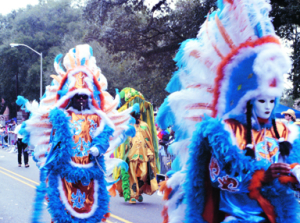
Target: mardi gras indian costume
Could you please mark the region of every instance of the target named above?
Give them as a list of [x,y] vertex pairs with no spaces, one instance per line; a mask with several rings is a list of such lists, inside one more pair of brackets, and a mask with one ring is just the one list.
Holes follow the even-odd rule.
[[[122,179],[116,183],[116,187],[120,195],[124,197],[125,201],[129,201],[131,203],[136,203],[136,199],[141,202],[143,201],[142,193],[152,195],[158,188],[155,174],[159,172],[159,162],[157,152],[158,145],[156,135],[156,130],[154,126],[153,108],[151,104],[145,100],[141,93],[131,88],[125,88],[120,92],[121,98],[125,98],[126,103],[118,111],[122,111],[132,106],[138,105],[138,107],[133,109],[132,116],[136,119],[135,129],[137,134],[133,137],[129,137],[115,152],[115,156],[124,160],[128,163],[129,167],[128,173],[122,169],[117,171],[121,172]],[[117,177],[118,172],[116,172]]]
[[128,168],[126,163],[119,159],[109,158],[114,150],[118,146],[129,136],[134,136],[135,132],[133,125],[134,119],[130,116],[131,108],[120,113],[116,110],[120,100],[118,94],[114,100],[106,90],[107,82],[97,65],[90,46],[86,45],[79,45],[69,51],[64,58],[63,63],[66,70],[61,67],[62,54],[56,57],[54,65],[58,75],[52,75],[53,80],[52,85],[48,86],[39,106],[35,101],[31,104],[20,96],[17,100],[18,104],[24,104],[27,110],[31,111],[31,118],[23,124],[21,132],[25,135],[25,141],[35,146],[34,157],[41,172],[41,185],[38,187],[33,222],[38,222],[45,195],[49,201],[48,208],[54,222],[98,222],[107,217],[109,197],[107,188],[116,182],[111,178],[113,167],[121,165],[124,169]]
[[178,156],[172,165],[171,177],[162,187],[167,201],[163,211],[164,222],[299,222],[299,207],[291,187],[299,182],[300,145],[298,128],[294,126],[286,126],[282,123],[275,121],[274,110],[283,90],[283,74],[289,71],[291,62],[285,54],[275,33],[268,14],[271,9],[270,4],[263,0],[220,0],[216,11],[209,15],[199,31],[197,38],[183,42],[175,58],[178,68],[167,87],[171,94],[160,108],[157,119],[163,129],[173,124],[176,142],[171,145],[171,151]]

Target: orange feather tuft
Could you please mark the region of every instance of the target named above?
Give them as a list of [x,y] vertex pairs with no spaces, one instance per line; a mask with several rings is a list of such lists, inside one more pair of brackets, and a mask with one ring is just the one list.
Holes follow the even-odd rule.
[[[292,183],[294,184],[299,182],[298,181],[294,176],[282,176],[278,178],[279,182],[283,184]],[[292,169],[298,165],[299,165],[298,163],[294,163],[290,165],[291,170]]]
[[114,185],[109,189],[109,194],[113,197],[117,196],[116,195],[116,184],[112,184]]
[[298,183],[297,179],[293,176],[282,176],[278,178],[279,182],[283,184],[292,183]]
[[168,211],[168,207],[166,206],[164,206],[163,211],[162,210],[161,214],[163,218],[163,223],[168,223],[169,222]]
[[263,169],[255,171],[253,175],[248,188],[249,192],[249,197],[257,201],[267,216],[269,220],[271,223],[275,223],[276,216],[274,210],[274,208],[268,200],[263,197],[260,193],[260,188],[261,190],[263,179],[264,181],[265,171]]
[[168,188],[167,183],[167,181],[163,181],[159,183],[160,187],[159,191],[160,190],[162,193],[163,191],[164,197],[163,195],[163,200],[168,200],[168,198],[171,192],[172,192],[172,188]]
[[110,213],[106,213],[103,217],[101,221],[104,222],[106,222],[107,218],[111,217],[110,216]]
[[290,165],[291,170],[292,169],[298,165],[300,165],[300,164],[296,163],[294,163]]

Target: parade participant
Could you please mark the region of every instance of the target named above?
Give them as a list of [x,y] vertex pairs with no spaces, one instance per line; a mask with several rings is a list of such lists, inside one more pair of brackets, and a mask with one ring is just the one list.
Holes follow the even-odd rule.
[[117,177],[120,173],[123,178],[115,185],[120,195],[124,197],[125,201],[129,201],[129,203],[136,203],[136,201],[142,202],[143,200],[142,193],[152,195],[158,188],[156,178],[156,174],[160,172],[160,167],[158,153],[158,144],[156,134],[156,129],[154,124],[153,109],[152,105],[144,99],[143,95],[132,88],[125,88],[120,92],[121,98],[125,98],[126,103],[118,110],[121,111],[130,107],[134,107],[132,115],[136,121],[135,127],[136,131],[136,135],[127,139],[125,143],[120,146],[115,152],[115,156],[124,160],[129,164],[129,168],[128,173],[121,169],[114,172]]
[[285,221],[298,222],[299,206],[289,185],[299,183],[299,152],[300,146],[298,127],[291,125],[287,126],[275,120],[274,109],[284,88],[284,74],[289,71],[291,62],[281,47],[279,39],[275,33],[268,14],[271,8],[269,3],[263,0],[220,0],[216,11],[208,16],[196,39],[186,40],[181,46],[175,59],[179,68],[166,88],[171,94],[161,107],[157,119],[162,128],[173,125],[176,137],[171,149],[176,153],[179,162],[172,166],[174,173],[166,183],[167,201],[163,212],[164,222],[287,222]]
[[286,121],[287,119],[288,124],[294,124],[292,123],[296,122],[296,117],[295,113],[292,109],[288,109],[288,110],[281,113],[282,116],[283,114]]
[[[27,146],[28,145],[23,142],[22,141],[23,137],[19,132],[21,128],[21,124],[20,124],[15,128],[14,132],[17,136],[17,141],[18,155],[18,166],[21,167],[22,163],[22,154],[24,154],[24,163],[26,168],[30,167],[29,166],[28,161],[28,151],[26,151]],[[22,119],[22,123],[24,120],[25,119]]]
[[129,166],[121,160],[110,158],[115,148],[124,141],[127,137],[135,134],[134,127],[130,125],[130,115],[131,109],[126,110],[122,113],[118,113],[116,109],[121,99],[117,96],[115,100],[105,91],[107,87],[107,81],[100,71],[92,54],[92,48],[87,45],[79,45],[69,51],[64,60],[65,72],[60,65],[62,55],[56,56],[55,67],[58,75],[51,75],[54,79],[51,86],[48,86],[39,106],[35,102],[31,104],[23,98],[19,97],[17,101],[19,105],[25,105],[26,109],[31,111],[31,118],[23,124],[21,132],[24,136],[24,140],[35,146],[34,158],[41,171],[41,184],[38,188],[34,209],[33,222],[39,222],[44,196],[47,195],[49,211],[54,222],[98,222],[106,219],[109,215],[108,205],[109,199],[107,187],[116,182],[111,179],[113,167],[120,164],[125,170]]
[[129,138],[129,143],[130,147],[128,149],[129,171],[129,176],[131,196],[129,203],[136,203],[136,199],[137,200],[142,203],[143,199],[142,195],[143,193],[151,195],[158,189],[156,178],[156,172],[155,153],[153,145],[152,138],[148,125],[144,122],[140,120],[140,115],[137,111],[132,114],[136,121],[135,127],[136,131],[136,135]]

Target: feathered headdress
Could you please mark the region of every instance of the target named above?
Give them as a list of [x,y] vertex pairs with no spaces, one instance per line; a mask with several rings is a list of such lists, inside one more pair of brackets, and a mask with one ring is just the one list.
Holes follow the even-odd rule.
[[57,72],[63,76],[63,77],[58,88],[57,101],[57,106],[64,108],[68,105],[70,99],[76,94],[84,94],[88,95],[90,99],[89,103],[91,107],[98,109],[103,109],[104,105],[104,100],[101,87],[98,81],[100,78],[104,78],[104,76],[100,77],[101,72],[99,67],[97,67],[95,58],[93,57],[93,53],[92,48],[88,45],[79,45],[69,51],[65,56],[63,60],[64,67],[66,68],[66,73],[61,65],[62,54],[58,55],[55,60],[55,67]]
[[203,115],[226,117],[231,115],[244,113],[248,101],[262,94],[276,97],[280,97],[282,93],[284,80],[283,75],[289,71],[291,63],[281,46],[279,39],[276,35],[269,15],[271,7],[267,0],[219,0],[217,10],[208,16],[195,39],[190,39],[183,42],[175,58],[178,68],[167,86],[166,90],[171,93],[160,108],[156,119],[162,129],[172,125],[176,136],[175,141],[169,150],[177,156],[171,167],[175,172],[166,184],[170,190],[174,190],[169,197],[166,206],[170,222],[184,221],[185,203],[181,185],[185,180],[185,173],[188,157],[188,147],[193,133],[196,129],[195,125],[202,120]]
[[[36,146],[34,154],[39,166],[44,165],[49,148],[50,134],[52,129],[52,125],[48,117],[50,110],[56,107],[61,108],[66,108],[70,102],[70,99],[76,94],[85,94],[89,96],[89,109],[84,111],[84,113],[96,114],[101,117],[102,123],[106,124],[115,130],[109,142],[110,146],[105,155],[105,157],[108,161],[110,156],[119,145],[125,141],[128,136],[134,135],[134,128],[132,125],[133,119],[130,114],[133,108],[125,109],[121,112],[116,111],[121,99],[117,93],[114,99],[107,91],[107,81],[105,77],[101,72],[100,68],[96,65],[96,61],[92,49],[89,45],[85,44],[71,48],[64,58],[61,53],[55,58],[54,65],[57,75],[50,75],[53,79],[51,85],[47,87],[39,105],[36,101],[30,103],[21,96],[17,102],[20,105],[25,105],[27,110],[31,112],[31,118],[23,124],[22,131],[28,144]],[[118,163],[113,163],[111,169]],[[107,163],[107,172],[110,168]]]

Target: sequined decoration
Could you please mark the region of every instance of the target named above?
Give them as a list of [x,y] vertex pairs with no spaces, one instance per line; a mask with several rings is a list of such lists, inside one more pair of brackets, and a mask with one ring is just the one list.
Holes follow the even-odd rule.
[[71,197],[72,196],[71,202],[72,200],[73,204],[73,207],[75,207],[79,209],[80,209],[84,207],[85,197],[85,191],[84,193],[80,193],[82,192],[78,189],[77,188],[77,192],[76,194],[72,193]]
[[71,129],[75,129],[75,130],[74,134],[77,135],[79,135],[81,133],[82,129],[81,124],[84,120],[85,119],[80,119],[78,120],[73,122],[72,125],[73,128]]
[[91,146],[91,142],[85,142],[84,139],[80,138],[78,142],[77,144],[76,142],[76,147],[73,148],[72,151],[73,156],[82,157],[87,156],[88,154],[88,150],[89,150]]
[[96,131],[97,127],[97,123],[95,123],[95,121],[91,119],[88,119],[88,120],[90,123],[90,128],[89,132],[91,137],[93,138],[94,136],[94,132]]

